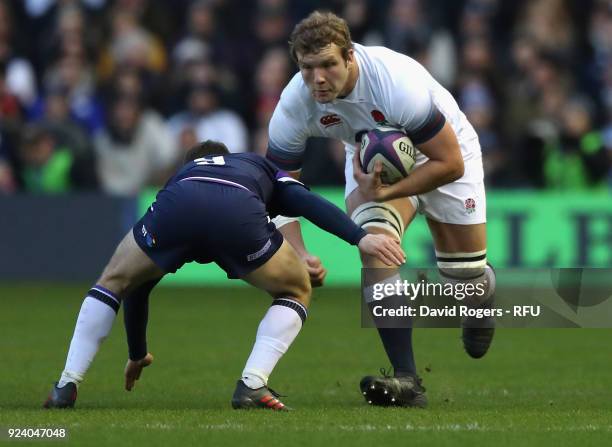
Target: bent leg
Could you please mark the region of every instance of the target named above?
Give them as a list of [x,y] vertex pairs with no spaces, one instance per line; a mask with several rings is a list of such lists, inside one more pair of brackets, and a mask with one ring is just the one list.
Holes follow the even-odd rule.
[[[424,211],[428,217],[427,221],[435,246],[438,267],[442,276],[447,278],[451,282],[455,280],[466,280],[474,282],[484,282],[483,278],[478,279],[486,272],[488,276],[493,273],[486,266],[486,249],[487,245],[486,234],[486,195],[484,185],[482,181],[482,167],[480,159],[466,162],[466,173],[463,180],[444,185],[437,189],[421,196],[424,207]],[[479,304],[475,302],[467,304]]]
[[487,268],[486,247],[486,223],[466,225],[444,223],[428,218],[427,222],[434,241],[438,267],[443,278],[449,282],[468,282],[476,284],[483,283],[485,294],[481,297],[471,297],[464,302],[476,307],[486,301],[494,292],[494,278],[492,268]]
[[[378,333],[387,355],[397,377],[406,376],[416,376],[416,369],[412,344],[412,327],[393,328],[377,327]],[[378,217],[375,213],[364,219],[358,219],[356,223],[362,226],[370,233],[381,233],[402,239],[403,229],[407,227],[413,219],[416,213],[416,209],[409,199],[403,198],[388,202],[391,211],[382,209],[374,210],[379,212]],[[363,267],[371,269],[368,280],[375,282],[386,280],[392,282],[399,278],[399,273],[397,268],[387,266],[375,258],[367,255],[361,257]],[[354,211],[363,206],[365,201],[359,190],[355,189],[346,199],[347,211],[355,220]],[[392,305],[401,305],[404,298],[399,296],[385,298]],[[401,223],[397,232],[398,219]],[[371,204],[378,207],[382,204]],[[365,284],[366,288],[373,284]]]
[[122,298],[129,295],[132,291],[138,287],[143,283],[161,278],[166,273],[152,261],[138,245],[135,240],[131,230],[128,233],[119,244],[99,279],[96,283],[101,286]]
[[486,224],[482,223],[469,225],[452,224],[439,222],[428,217],[427,222],[434,241],[435,249],[439,251],[452,253],[457,252],[474,252],[486,250]]
[[[441,276],[448,283],[469,283],[475,285],[474,290],[482,290],[483,294],[462,297],[462,302],[473,307],[492,307],[495,288],[495,273],[486,260],[486,223],[466,225],[443,223],[428,219],[428,224],[434,240],[438,265]],[[487,352],[490,346],[494,335],[495,321],[493,317],[481,318],[470,317],[462,319],[462,337],[464,348],[471,358],[482,358]]]
[[97,283],[88,293],[81,307],[70,346],[65,367],[58,384],[60,387],[71,381],[78,385],[83,379],[101,344],[109,334],[120,306],[121,299],[126,297],[145,282],[161,278],[163,271],[152,262],[137,245],[131,231],[122,240]]
[[284,241],[278,251],[263,265],[243,278],[247,282],[269,293],[275,298],[259,325],[254,346],[243,371],[241,379],[248,388],[256,389],[266,386],[269,377],[277,363],[288,349],[298,334],[307,317],[307,308],[310,302],[311,288],[307,271],[294,250],[287,241]]
[[241,279],[252,285],[269,293],[275,298],[279,297],[290,296],[307,308],[310,304],[311,288],[307,271],[292,246],[285,239],[281,246],[273,256],[264,264]]

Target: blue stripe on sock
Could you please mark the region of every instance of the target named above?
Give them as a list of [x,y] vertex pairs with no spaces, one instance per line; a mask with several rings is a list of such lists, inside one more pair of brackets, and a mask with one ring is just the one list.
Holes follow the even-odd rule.
[[300,303],[292,299],[288,298],[278,298],[272,302],[271,306],[278,305],[282,306],[287,307],[294,310],[299,316],[303,324],[307,318],[307,309]]
[[114,300],[118,303],[122,302],[121,301],[114,293],[107,289],[101,286],[97,285],[95,285],[92,289],[98,290],[99,291],[105,294]]
[[116,314],[117,314],[119,310],[120,304],[114,296],[109,296],[99,290],[93,288],[88,291],[87,296],[95,299],[106,304],[113,309]]

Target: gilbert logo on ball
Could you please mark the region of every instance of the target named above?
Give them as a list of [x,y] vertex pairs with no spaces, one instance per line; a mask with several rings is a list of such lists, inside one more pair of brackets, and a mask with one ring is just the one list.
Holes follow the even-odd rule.
[[378,127],[364,134],[361,139],[360,158],[362,166],[365,172],[370,173],[372,172],[377,161],[382,163],[381,181],[385,184],[392,184],[408,176],[414,166],[416,157],[414,145],[407,135],[402,130],[391,127]]

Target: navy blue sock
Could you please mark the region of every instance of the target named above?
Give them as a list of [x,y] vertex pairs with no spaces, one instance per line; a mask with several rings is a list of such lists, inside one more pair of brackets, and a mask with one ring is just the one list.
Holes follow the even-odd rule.
[[[389,320],[384,318],[380,318],[372,317],[375,324],[387,355],[394,370],[394,376],[399,377],[416,375],[416,368],[412,345],[412,331],[411,322],[407,321],[402,321],[403,326],[399,327],[389,325]],[[386,308],[399,308],[406,303],[404,297],[395,295],[385,297],[383,302]],[[371,310],[375,302],[370,304]]]
[[392,366],[396,377],[407,376],[416,376],[416,369],[412,345],[412,328],[378,328],[379,335]]

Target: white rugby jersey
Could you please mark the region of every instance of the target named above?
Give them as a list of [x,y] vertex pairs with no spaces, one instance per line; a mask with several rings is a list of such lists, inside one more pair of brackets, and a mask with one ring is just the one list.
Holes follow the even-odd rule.
[[[354,44],[355,55],[359,68],[359,75],[353,91],[345,97],[326,104],[317,103],[311,95],[299,72],[292,79],[283,92],[269,124],[269,136],[268,157],[284,170],[299,170],[308,137],[327,137],[342,140],[349,151],[354,150],[358,133],[372,129],[378,125],[388,125],[404,129],[416,146],[430,139],[448,122],[454,130],[460,145],[464,161],[482,158],[476,133],[450,93],[432,77],[422,65],[413,59],[384,47],[370,47]],[[428,159],[418,151],[417,166]]]

